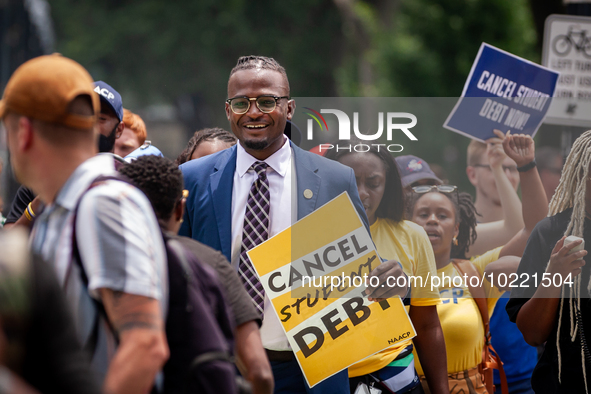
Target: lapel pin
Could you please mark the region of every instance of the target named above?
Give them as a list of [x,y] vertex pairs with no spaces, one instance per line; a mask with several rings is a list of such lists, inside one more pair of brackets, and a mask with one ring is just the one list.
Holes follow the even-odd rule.
[[305,189],[303,193],[304,197],[307,199],[311,199],[313,196],[313,192],[309,189]]

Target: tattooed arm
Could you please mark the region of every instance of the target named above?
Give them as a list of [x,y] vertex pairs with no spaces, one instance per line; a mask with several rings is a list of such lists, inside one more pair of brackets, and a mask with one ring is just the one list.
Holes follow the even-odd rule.
[[151,389],[156,375],[169,357],[169,352],[164,330],[164,323],[161,316],[160,306],[157,300],[141,296],[133,295],[102,288],[99,293],[107,314],[119,338],[119,345],[116,353],[110,364],[104,384],[104,391],[109,394],[126,393],[146,393]]

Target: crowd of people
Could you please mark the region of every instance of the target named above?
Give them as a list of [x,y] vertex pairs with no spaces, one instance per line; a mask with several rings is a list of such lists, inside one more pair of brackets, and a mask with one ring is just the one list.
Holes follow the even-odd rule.
[[[436,165],[416,156],[394,155],[371,144],[369,152],[355,152],[350,147],[362,141],[326,141],[337,149],[305,151],[290,139],[295,108],[286,71],[274,58],[244,55],[229,73],[225,111],[231,132],[219,127],[198,130],[173,162],[149,142],[146,126],[140,116],[124,108],[122,96],[109,84],[94,80],[81,65],[58,54],[30,59],[16,70],[5,87],[0,109],[14,174],[21,184],[0,233],[0,308],[0,392],[13,393],[325,393],[443,393],[466,394],[589,393],[591,355],[586,340],[591,329],[589,268],[584,244],[591,232],[591,130],[578,138],[565,162],[555,148],[536,148],[531,136],[495,131],[496,138],[469,143],[466,174],[475,191],[475,199],[434,172]],[[371,302],[401,296],[417,336],[390,346],[310,387],[247,252],[311,213],[346,191],[383,262],[372,271],[365,294]],[[423,277],[425,286],[400,285],[400,277]],[[434,287],[428,277],[449,278]],[[510,286],[506,279],[518,276],[520,286]],[[544,284],[545,275],[558,279]],[[566,236],[583,238],[569,243]]]

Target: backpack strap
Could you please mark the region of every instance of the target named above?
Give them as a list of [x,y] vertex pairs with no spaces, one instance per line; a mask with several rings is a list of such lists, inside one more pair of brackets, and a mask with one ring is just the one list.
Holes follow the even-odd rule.
[[[168,263],[180,267],[186,289],[185,312],[189,314],[195,310],[190,298],[191,288],[197,289],[201,288],[204,297],[204,302],[207,302],[206,291],[202,286],[199,276],[199,272],[193,264],[200,263],[195,258],[191,251],[185,248],[180,241],[172,237],[163,230],[163,236],[169,260]],[[194,387],[196,381],[207,380],[206,376],[213,366],[214,369],[216,364],[223,363],[229,365],[230,370],[234,369],[234,359],[228,351],[220,350],[211,350],[196,355],[190,362],[188,367],[185,385],[186,392],[194,392],[189,388]],[[240,389],[240,393],[250,393],[249,384],[244,381],[241,376],[236,375],[234,384]],[[221,331],[223,331],[212,305],[208,305],[216,323]],[[209,392],[206,389],[202,392]]]
[[484,328],[485,343],[482,352],[482,361],[479,366],[479,370],[489,393],[494,393],[493,374],[493,368],[499,371],[501,382],[501,388],[502,394],[508,394],[508,388],[507,381],[502,362],[498,354],[491,345],[490,322],[487,300],[485,291],[482,286],[472,286],[472,282],[471,278],[476,277],[476,282],[480,284],[481,277],[477,269],[471,261],[464,259],[452,259],[452,263],[461,275],[467,277],[467,283],[473,298],[477,305],[480,313]]
[[[63,288],[67,288],[67,282],[70,278],[72,266],[75,264],[80,270],[81,279],[85,287],[88,288],[89,282],[82,260],[77,240],[77,215],[81,201],[85,194],[93,188],[108,180],[115,180],[127,183],[131,183],[128,179],[121,175],[101,175],[93,180],[89,186],[81,195],[78,200],[74,209],[72,227],[72,251],[70,263],[67,269],[66,280]],[[83,347],[91,356],[95,352],[98,340],[98,335],[101,316],[114,335],[116,341],[120,342],[117,333],[109,319],[103,304],[99,301],[91,297],[94,304],[97,309],[97,315],[91,332],[86,342]]]
[[[170,250],[173,254],[183,271],[183,275],[185,280],[186,292],[187,295],[189,294],[189,287],[194,284],[195,280],[191,269],[188,261],[186,257],[184,249],[180,242],[170,237],[164,232],[162,232],[163,237],[166,248]],[[191,312],[193,308],[189,301],[189,297],[187,296],[186,303],[185,308],[187,312]]]
[[192,283],[194,280],[190,266],[188,261],[186,257],[184,249],[180,242],[170,237],[163,232],[163,237],[166,245],[172,250],[175,255],[177,259],[179,264],[183,270],[184,275],[188,283]]
[[[71,272],[72,265],[76,264],[80,270],[81,279],[86,288],[88,289],[89,280],[83,265],[77,240],[77,233],[76,228],[77,215],[80,204],[85,194],[93,188],[109,180],[114,180],[133,185],[132,181],[122,174],[117,173],[113,175],[101,175],[94,179],[87,189],[81,195],[78,200],[74,209],[72,229],[72,251],[70,264],[67,269],[65,288]],[[90,355],[94,355],[98,341],[98,336],[100,324],[100,318],[101,316],[112,333],[117,344],[119,344],[119,337],[106,312],[103,303],[91,297],[91,298],[97,309],[97,315],[91,333],[88,338],[87,342],[83,346],[83,350],[87,351]],[[154,384],[149,394],[154,394],[159,393],[158,384]],[[118,162],[116,156],[115,159],[115,166],[118,170],[123,164]]]

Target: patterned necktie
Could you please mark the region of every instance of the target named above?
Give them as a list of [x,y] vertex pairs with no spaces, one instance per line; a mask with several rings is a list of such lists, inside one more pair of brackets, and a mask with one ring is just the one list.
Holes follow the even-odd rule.
[[264,309],[264,291],[259,279],[246,252],[269,238],[269,227],[270,197],[268,180],[266,174],[267,164],[263,162],[257,161],[250,167],[257,173],[257,178],[252,184],[247,201],[244,221],[239,265],[238,270],[240,276],[247,290],[259,312],[262,314]]

